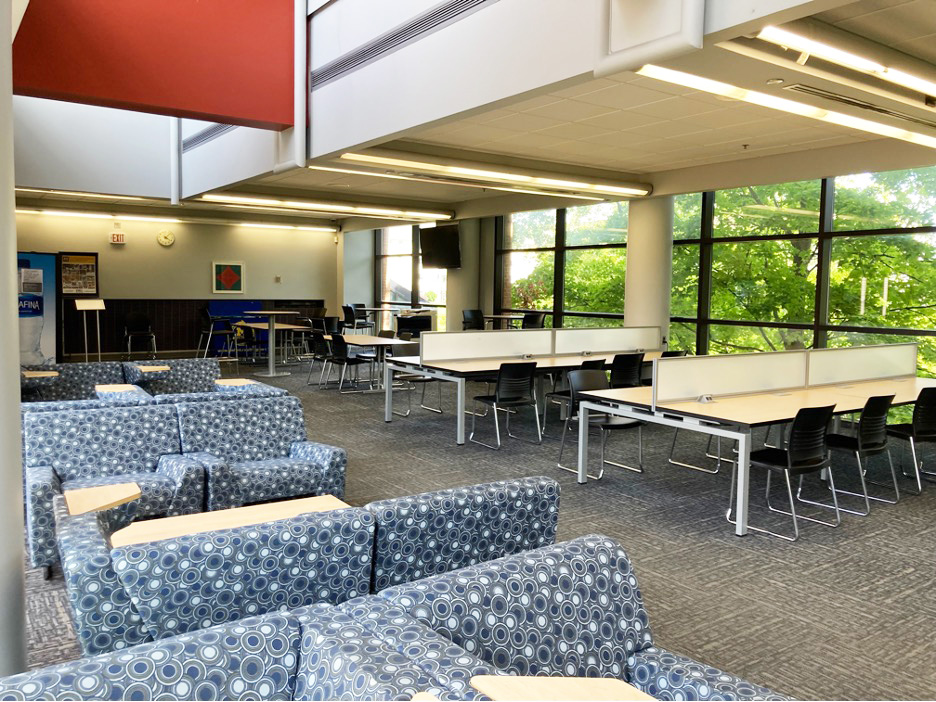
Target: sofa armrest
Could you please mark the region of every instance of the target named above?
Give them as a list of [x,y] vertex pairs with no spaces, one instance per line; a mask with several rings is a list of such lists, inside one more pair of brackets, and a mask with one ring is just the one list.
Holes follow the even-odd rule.
[[770,690],[689,658],[652,645],[628,656],[628,682],[657,700],[693,699],[698,700],[747,700],[751,699],[774,700],[786,700],[791,699]]
[[320,465],[324,470],[321,490],[322,494],[330,494],[340,498],[344,497],[347,460],[347,452],[341,448],[310,441],[292,442],[290,449],[290,457]]
[[173,480],[176,486],[175,492],[165,516],[172,516],[197,513],[203,511],[205,496],[205,469],[201,463],[190,456],[176,455],[164,455],[159,457],[156,472]]
[[185,458],[192,460],[199,464],[203,469],[205,478],[204,483],[205,487],[204,502],[206,511],[211,511],[242,506],[245,500],[241,489],[227,461],[206,452],[192,452],[184,455]]
[[28,543],[30,560],[33,567],[43,567],[50,566],[59,560],[56,548],[54,512],[53,507],[53,497],[62,492],[60,479],[50,466],[27,466],[24,470]]

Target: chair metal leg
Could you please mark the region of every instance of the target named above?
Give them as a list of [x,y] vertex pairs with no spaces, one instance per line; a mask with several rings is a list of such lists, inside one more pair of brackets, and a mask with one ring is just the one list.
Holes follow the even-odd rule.
[[516,439],[523,442],[538,445],[542,444],[542,431],[539,419],[539,407],[534,403],[534,415],[536,423],[538,439],[536,442],[513,434],[510,430],[510,413],[508,409],[505,425],[506,432],[508,437]]
[[[800,475],[795,500],[803,504],[808,504],[828,509],[833,509],[835,512],[835,522],[830,522],[816,518],[798,515],[798,518],[804,520],[834,528],[838,527],[841,523],[841,511],[838,505],[837,495],[834,491],[832,494],[833,505],[805,499],[801,496],[804,476]],[[789,515],[790,513],[772,506],[769,499],[769,489],[768,487],[767,504],[768,508],[772,511]],[[828,472],[830,484],[834,486],[834,478],[831,470]]]
[[469,441],[486,447],[495,450],[499,450],[502,446],[499,424],[498,411],[500,411],[496,403],[492,404],[497,444],[496,446],[474,439],[477,416],[484,416],[477,413],[472,413],[472,429],[469,435]]
[[[893,487],[895,491],[895,499],[891,500],[884,498],[869,495],[869,499],[887,503],[890,504],[896,504],[900,498],[900,491],[890,449],[888,447],[885,451],[888,458],[889,466],[891,474]],[[868,479],[868,483],[878,486],[889,487],[886,483],[875,481]]]
[[[772,531],[768,529],[752,526],[749,521],[747,526],[748,530],[756,533],[760,533],[772,536],[790,542],[796,541],[799,537],[799,532],[797,519],[790,480],[789,472],[785,470],[787,492],[789,497],[791,510],[788,514],[792,515],[794,527],[794,534],[791,538],[791,536]],[[732,513],[734,502],[734,497],[737,479],[737,464],[732,462],[732,473],[729,502],[729,506],[726,515],[726,520],[732,524],[736,524],[737,520],[732,518]],[[767,494],[769,497],[771,473],[768,470],[767,481]],[[782,510],[778,510],[771,507],[774,512],[782,512]]]
[[621,463],[605,459],[605,449],[608,439],[612,433],[603,429],[599,429],[601,439],[600,444],[602,465],[606,464],[637,473],[643,473],[642,450],[642,425],[638,425],[637,429],[638,433],[638,456],[639,462],[637,468]]
[[422,390],[420,407],[428,411],[441,414],[443,413],[442,404],[442,382],[437,380],[436,383],[438,387],[438,407],[436,408],[428,406],[425,403],[426,389],[429,383],[423,383],[423,388]]
[[678,427],[674,433],[668,460],[670,464],[690,469],[709,474],[717,474],[720,470],[722,461],[732,462],[728,459],[721,458],[720,443],[720,437],[718,437],[719,447],[717,456],[711,456],[709,452],[713,436],[710,435],[706,449],[706,457],[717,458],[717,464],[715,469],[706,468],[692,464],[675,460],[673,458],[675,447],[679,432]]
[[915,443],[913,436],[909,436],[909,444],[911,452],[911,456],[913,461],[914,471],[913,475],[908,475],[903,469],[903,455],[901,452],[901,473],[904,477],[915,478],[917,489],[917,493],[910,493],[918,495],[922,494],[922,469],[917,457]]
[[[860,452],[855,451],[855,455],[858,467],[858,473],[862,489],[862,493],[857,493],[840,489],[834,491],[837,493],[863,498],[865,505],[865,511],[854,510],[846,508],[840,508],[841,511],[859,516],[868,516],[870,513],[870,506],[869,497],[865,480],[865,473]],[[829,489],[833,490],[830,483]]]
[[[569,429],[569,425],[572,419],[571,411],[567,416],[564,423],[559,455],[557,463],[557,467],[568,472],[578,474],[577,468],[564,466],[562,463],[562,456],[564,451],[564,447]],[[600,469],[597,475],[586,474],[588,478],[594,480],[600,480],[604,474],[604,461],[600,465]]]

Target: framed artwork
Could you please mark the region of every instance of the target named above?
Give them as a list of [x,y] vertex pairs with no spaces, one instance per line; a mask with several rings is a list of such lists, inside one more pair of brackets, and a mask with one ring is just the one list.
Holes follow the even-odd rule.
[[63,295],[74,295],[99,297],[98,280],[98,253],[67,253],[63,252],[59,256],[60,276],[59,274],[60,290]]
[[224,262],[214,261],[212,264],[212,293],[243,294],[245,291],[245,266],[243,262],[228,261]]

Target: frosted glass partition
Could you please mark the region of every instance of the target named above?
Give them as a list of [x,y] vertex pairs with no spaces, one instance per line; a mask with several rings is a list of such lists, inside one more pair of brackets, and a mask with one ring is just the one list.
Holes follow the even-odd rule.
[[558,355],[577,354],[584,352],[601,353],[639,350],[657,350],[661,348],[661,331],[659,327],[623,327],[621,328],[578,328],[554,330],[555,338],[555,346],[554,353]]
[[428,332],[420,335],[420,356],[421,362],[509,357],[520,357],[526,354],[537,356],[544,356],[552,354],[553,342],[553,329],[531,329],[525,330],[469,331],[461,332]]
[[860,381],[913,375],[917,374],[917,343],[903,343],[830,349],[817,349],[809,352],[809,370],[808,377],[809,385],[818,385]]
[[656,404],[678,400],[694,400],[703,395],[713,396],[760,392],[805,387],[807,375],[807,351],[790,351],[785,352],[738,354],[661,358],[654,362],[654,399]]

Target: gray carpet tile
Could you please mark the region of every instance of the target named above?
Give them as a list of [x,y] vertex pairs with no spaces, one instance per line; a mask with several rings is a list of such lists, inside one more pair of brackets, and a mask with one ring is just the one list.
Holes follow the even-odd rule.
[[[559,540],[597,532],[619,539],[634,560],[657,644],[802,699],[919,699],[936,697],[936,519],[936,485],[930,485],[921,496],[905,496],[898,505],[873,504],[870,517],[845,516],[839,530],[802,522],[800,542],[791,544],[763,536],[736,537],[724,517],[728,499],[730,466],[713,476],[667,464],[672,429],[645,428],[644,475],[608,466],[604,479],[579,486],[573,475],[556,468],[559,440],[548,437],[540,447],[508,438],[499,452],[471,444],[455,446],[454,385],[443,385],[444,415],[418,410],[418,394],[412,416],[384,423],[382,394],[338,394],[334,389],[320,390],[305,385],[305,373],[296,365],[292,376],[272,381],[303,398],[310,439],[345,447],[349,453],[346,500],[356,506],[378,499],[500,479],[545,474],[562,483]],[[31,571],[27,579],[30,666],[37,666],[78,657],[60,573],[47,582]],[[764,475],[753,474],[751,523],[789,530],[789,518],[766,511],[763,506]],[[610,438],[608,458],[636,464],[636,432],[624,431]],[[705,440],[681,433],[677,448],[682,459],[700,462]],[[854,464],[836,461],[836,479],[847,489],[856,485]],[[531,417],[522,413],[512,427],[526,437],[534,430]],[[802,494],[827,501],[828,493],[815,481]],[[491,417],[477,420],[480,431],[493,440]],[[883,480],[887,461],[871,464],[870,472]],[[802,513],[829,519],[831,512],[804,506]],[[553,409],[547,427],[555,437],[560,427]],[[575,443],[567,445],[566,465],[575,465]],[[859,506],[858,500],[842,496],[842,506]],[[777,505],[783,506],[784,491],[773,492]],[[428,402],[436,401],[435,388],[429,387]],[[484,388],[469,384],[469,397]],[[397,407],[405,410],[406,398],[400,395]]]

